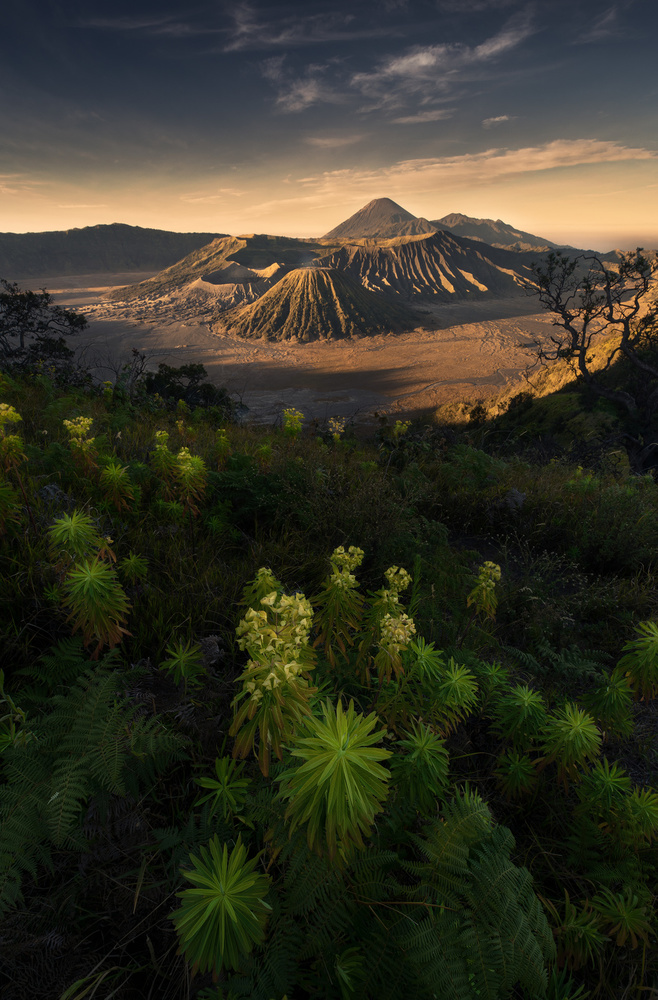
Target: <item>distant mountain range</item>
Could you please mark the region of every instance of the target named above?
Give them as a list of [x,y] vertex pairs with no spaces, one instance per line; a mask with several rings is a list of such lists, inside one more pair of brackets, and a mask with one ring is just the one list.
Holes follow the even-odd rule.
[[447,215],[441,219],[432,221],[414,216],[389,198],[379,198],[370,202],[349,218],[326,234],[325,239],[383,239],[409,235],[429,234],[438,231],[448,231],[457,236],[484,242],[492,246],[520,251],[543,251],[560,248],[558,244],[526,232],[518,230],[500,220],[478,219],[455,213]]
[[[385,330],[397,330],[417,326],[422,321],[413,308],[425,301],[443,302],[506,297],[523,294],[538,253],[515,252],[433,229],[429,233],[376,239],[328,237],[316,240],[259,235],[217,238],[153,277],[134,285],[114,289],[107,297],[143,315],[159,310],[182,319],[196,318],[216,324],[218,328],[241,337],[310,340],[360,336]],[[404,211],[394,212],[389,201],[386,207],[388,218],[399,214],[400,225],[407,225]],[[367,216],[377,222],[376,212]]]
[[0,277],[10,280],[26,278],[102,272],[145,271],[165,268],[196,249],[207,244],[219,234],[215,233],[178,233],[119,224],[111,224],[61,231],[19,234],[8,233],[0,234]]
[[519,251],[542,251],[554,249],[561,249],[570,250],[574,248],[554,243],[544,238],[516,229],[501,220],[479,219],[456,213],[453,213],[431,223],[433,227],[439,230],[449,231],[458,236],[480,241],[495,247]]
[[422,321],[414,312],[415,304],[508,297],[525,294],[534,263],[558,245],[501,222],[452,214],[433,222],[416,217],[387,197],[370,202],[320,239],[304,239],[258,234],[236,236],[196,233],[181,234],[122,225],[98,226],[58,233],[0,235],[0,277],[16,278],[81,273],[158,270],[157,274],[145,281],[113,290],[106,298],[121,304],[132,315],[142,318],[152,314],[208,321],[237,336],[281,340],[331,339],[413,327]]

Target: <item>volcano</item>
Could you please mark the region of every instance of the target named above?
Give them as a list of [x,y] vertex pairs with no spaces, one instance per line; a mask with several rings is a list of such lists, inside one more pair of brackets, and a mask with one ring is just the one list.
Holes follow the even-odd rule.
[[437,228],[424,218],[417,218],[389,198],[379,198],[370,202],[349,218],[325,235],[324,239],[357,239],[362,238],[387,239],[402,236],[417,235],[435,232]]
[[318,265],[336,269],[358,282],[367,290],[408,299],[421,298],[445,302],[469,298],[513,296],[523,292],[526,279],[531,276],[529,255],[495,248],[479,242],[458,238],[447,232],[435,232],[430,235],[382,241],[375,245],[365,241],[346,244],[317,261]]
[[290,271],[255,302],[240,309],[234,309],[222,316],[222,324],[228,333],[244,338],[263,338],[276,341],[295,340],[303,342],[363,337],[373,333],[394,332],[414,328],[420,322],[411,311],[397,303],[368,290],[348,275],[337,270],[320,267],[306,267]]

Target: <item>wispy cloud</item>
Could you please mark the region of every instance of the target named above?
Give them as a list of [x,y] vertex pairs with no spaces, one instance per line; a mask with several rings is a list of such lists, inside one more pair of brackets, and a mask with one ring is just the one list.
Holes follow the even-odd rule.
[[374,107],[399,106],[412,97],[421,96],[430,97],[435,94],[451,91],[458,82],[471,78],[489,64],[517,47],[534,32],[529,15],[523,12],[510,20],[501,31],[474,47],[461,43],[443,43],[426,46],[416,46],[401,54],[388,57],[373,71],[354,74],[350,85],[372,101]]
[[179,37],[212,33],[217,33],[218,29],[196,25],[176,18],[170,15],[150,17],[129,16],[123,16],[100,18],[86,18],[79,22],[83,27],[127,33],[135,33]]
[[23,173],[0,173],[0,195],[19,195],[29,193],[41,186],[43,186],[44,182],[35,180]]
[[490,117],[483,120],[482,125],[486,130],[500,125],[506,122],[514,120],[517,116],[501,115],[500,116]]
[[353,134],[349,135],[323,136],[308,136],[303,140],[308,145],[322,149],[329,149],[349,146],[361,142],[365,136],[364,134]]
[[108,203],[69,203],[67,204],[59,204],[57,208],[72,209],[93,209],[108,208]]
[[357,27],[355,15],[344,12],[334,12],[303,15],[297,12],[293,15],[277,18],[265,16],[255,10],[252,4],[238,1],[228,12],[234,21],[229,31],[229,40],[223,49],[228,52],[248,49],[257,50],[286,47],[296,47],[380,37],[392,34],[393,30],[382,25]]
[[228,199],[240,197],[248,193],[244,190],[233,188],[221,188],[216,191],[211,193],[199,191],[185,193],[180,196],[180,200],[189,204],[223,202]]
[[327,79],[326,75],[329,68],[326,64],[310,64],[301,75],[297,75],[287,67],[284,56],[275,56],[263,61],[261,68],[262,75],[275,86],[278,92],[275,101],[277,108],[284,112],[291,113],[300,112],[315,104],[322,103],[342,104],[345,99]]
[[392,119],[393,124],[409,125],[412,124],[432,122],[451,118],[454,114],[454,109],[435,109],[421,112],[411,115],[399,117]]
[[616,5],[609,8],[591,25],[575,38],[575,43],[593,43],[602,41],[606,41],[618,34],[619,30],[618,10]]
[[462,189],[477,186],[487,186],[504,177],[570,167],[634,160],[658,160],[658,151],[629,147],[610,141],[590,139],[569,140],[559,139],[542,145],[517,149],[493,148],[478,153],[444,157],[401,160],[389,167],[373,170],[346,169],[326,172],[317,176],[304,179],[304,186],[314,188],[325,196],[341,191],[357,193],[378,190],[393,196],[442,189]]

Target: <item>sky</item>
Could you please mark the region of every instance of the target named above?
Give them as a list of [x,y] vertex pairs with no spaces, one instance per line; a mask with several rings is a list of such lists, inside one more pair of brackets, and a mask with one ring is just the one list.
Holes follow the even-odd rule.
[[38,232],[117,222],[176,231],[321,236],[375,197],[390,197],[412,213],[433,220],[453,212],[503,221],[556,242],[603,250],[658,246],[658,4],[653,0],[312,0],[302,3],[206,0],[4,0],[0,52],[0,232]]

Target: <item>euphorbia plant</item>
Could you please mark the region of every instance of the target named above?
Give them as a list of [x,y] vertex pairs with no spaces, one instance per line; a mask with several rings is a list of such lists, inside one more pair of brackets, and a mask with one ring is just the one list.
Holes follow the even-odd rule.
[[62,585],[65,607],[70,610],[68,620],[72,621],[74,632],[81,628],[86,647],[94,640],[98,643],[92,654],[92,659],[97,659],[103,646],[107,645],[111,648],[118,644],[129,632],[123,627],[130,605],[113,569],[97,557],[93,559],[87,559],[73,567],[66,576]]
[[[310,700],[315,691],[309,684],[309,672],[314,667],[315,656],[308,643],[312,619],[311,605],[302,594],[289,595],[273,590],[258,599],[259,607],[249,609],[237,629],[239,646],[248,653],[250,658],[239,680],[243,687],[234,700],[235,715],[229,733],[235,737],[234,756],[245,757],[258,746],[259,763],[263,774],[268,775],[271,752],[281,759],[283,745],[292,735],[299,720],[310,712]],[[262,580],[268,580],[268,571],[262,569]],[[249,590],[259,592],[258,581]]]
[[135,498],[135,491],[127,467],[123,467],[115,460],[111,460],[102,471],[99,478],[101,488],[106,498],[113,503],[117,511],[128,510]]
[[558,770],[558,775],[566,789],[569,779],[577,781],[580,776],[579,769],[586,767],[589,760],[594,760],[599,757],[601,745],[601,734],[597,727],[594,719],[586,712],[573,703],[568,703],[547,717],[542,744],[545,755],[540,765],[542,767],[555,760]]
[[329,700],[323,705],[323,718],[308,717],[300,723],[297,734],[291,745],[291,755],[304,763],[289,769],[279,776],[282,799],[287,800],[286,819],[290,821],[290,834],[299,826],[306,826],[308,846],[318,853],[328,852],[330,858],[334,858],[339,850],[346,857],[352,847],[364,847],[363,837],[368,834],[377,813],[381,811],[388,792],[390,772],[379,763],[391,756],[391,752],[375,746],[385,735],[385,729],[376,729],[379,720],[375,712],[366,717],[356,712],[352,700],[345,712],[340,701],[335,707]]
[[211,971],[215,980],[222,969],[238,969],[244,956],[265,939],[265,928],[270,908],[265,899],[269,886],[269,877],[255,871],[259,857],[248,858],[240,837],[229,854],[227,843],[221,845],[216,835],[206,847],[200,847],[201,857],[189,856],[194,870],[183,870],[182,875],[195,886],[177,893],[182,905],[172,916],[180,942],[180,950],[197,971]]

